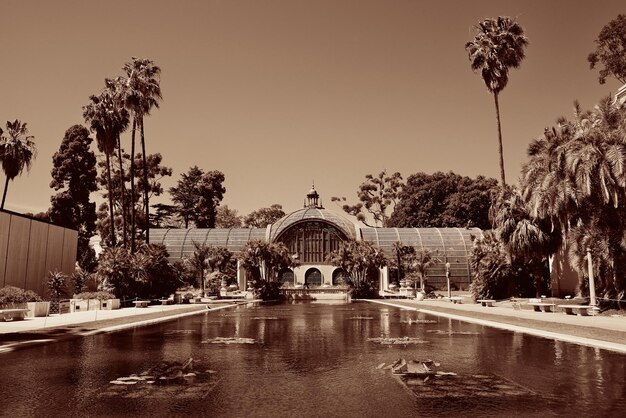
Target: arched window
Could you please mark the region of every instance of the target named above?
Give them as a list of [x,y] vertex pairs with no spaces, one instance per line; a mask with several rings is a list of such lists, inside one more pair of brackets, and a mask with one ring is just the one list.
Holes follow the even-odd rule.
[[334,270],[332,274],[332,284],[334,285],[338,285],[345,284],[348,279],[348,277],[346,273],[343,269],[339,268],[335,270]]
[[296,224],[280,235],[278,240],[286,245],[291,255],[297,255],[298,260],[302,263],[315,263],[317,264],[326,263],[326,259],[330,252],[337,250],[340,246],[342,242],[346,240],[345,234],[329,223],[317,221],[309,221]]
[[278,281],[283,284],[286,283],[294,284],[294,272],[290,269],[284,269],[279,273],[278,277]]
[[306,271],[305,276],[305,284],[310,285],[321,285],[322,281],[322,276],[320,271],[316,268],[311,268]]

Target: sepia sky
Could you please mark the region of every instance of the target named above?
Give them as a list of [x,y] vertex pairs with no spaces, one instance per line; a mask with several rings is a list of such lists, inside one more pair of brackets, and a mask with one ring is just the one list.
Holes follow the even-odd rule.
[[[400,171],[405,177],[416,172],[453,171],[462,175],[498,177],[497,136],[493,99],[479,76],[472,73],[464,46],[475,35],[471,27],[484,17],[515,16],[531,41],[520,69],[511,71],[509,84],[500,96],[507,182],[516,182],[526,155],[526,146],[560,115],[570,116],[575,98],[587,109],[620,86],[614,79],[598,85],[596,70],[590,71],[586,59],[602,26],[626,10],[624,1],[574,1],[264,0],[202,0],[194,1],[120,0],[0,0],[0,122],[17,118],[27,122],[39,150],[31,171],[10,184],[5,208],[23,212],[39,212],[49,208],[52,159],[67,128],[82,121],[82,106],[103,87],[104,78],[122,74],[122,65],[133,56],[151,58],[162,68],[163,103],[145,122],[148,153],[160,152],[175,174],[163,183],[167,190],[192,165],[225,172],[227,191],[223,203],[243,214],[280,202],[288,212],[300,208],[313,179],[327,208],[333,208],[330,196],[345,196],[354,203],[357,188],[367,173]],[[123,136],[124,147],[130,150],[130,132]]]

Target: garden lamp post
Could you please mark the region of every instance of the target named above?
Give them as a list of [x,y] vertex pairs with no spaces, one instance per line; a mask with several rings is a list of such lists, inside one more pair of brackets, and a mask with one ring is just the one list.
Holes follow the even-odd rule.
[[588,273],[589,275],[589,286],[590,302],[590,306],[596,306],[595,283],[594,277],[593,274],[593,269],[591,253],[591,250],[588,246],[587,249]]
[[448,294],[448,298],[451,298],[451,294],[450,277],[450,263],[448,262],[445,263],[446,273],[447,286]]

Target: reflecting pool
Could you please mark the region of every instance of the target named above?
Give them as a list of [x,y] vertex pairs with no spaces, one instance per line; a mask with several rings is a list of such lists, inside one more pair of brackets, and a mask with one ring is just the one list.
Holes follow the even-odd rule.
[[[334,304],[305,303],[255,306],[249,305],[192,316],[158,325],[41,346],[0,355],[0,416],[215,416],[238,417],[317,416],[366,417],[391,416],[621,416],[626,407],[626,357],[616,353],[514,333],[370,303]],[[399,359],[433,360],[448,376],[433,376],[428,379],[406,379],[393,374],[390,365]]]

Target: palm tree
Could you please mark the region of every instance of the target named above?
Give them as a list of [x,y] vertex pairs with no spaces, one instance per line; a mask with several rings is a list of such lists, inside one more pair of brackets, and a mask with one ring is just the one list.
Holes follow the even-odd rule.
[[127,248],[127,209],[125,199],[126,194],[125,185],[125,181],[121,140],[121,133],[125,131],[128,127],[130,122],[130,117],[128,112],[124,107],[124,93],[125,79],[119,76],[113,79],[105,79],[105,84],[106,88],[110,93],[113,98],[115,105],[115,110],[119,113],[118,124],[116,127],[116,139],[118,151],[118,156],[120,175],[120,187],[119,191],[122,216],[123,244],[124,248]]
[[[152,108],[159,108],[159,102],[162,98],[159,78],[161,69],[148,59],[132,57],[132,61],[125,64],[123,68],[126,73],[125,100],[126,106],[131,112],[133,116],[131,162],[131,201],[134,201],[134,180],[135,132],[138,127],[141,133],[141,142],[144,167],[147,167],[147,157],[145,147],[144,122],[144,116],[149,115]],[[144,204],[146,224],[146,242],[149,242],[149,204],[147,170],[143,169],[144,186]],[[135,246],[135,209],[133,205],[131,220],[131,228],[133,232],[131,239],[131,251],[134,252]]]
[[201,288],[201,296],[205,298],[205,272],[210,269],[209,258],[211,251],[211,247],[204,244],[200,244],[193,242],[195,249],[191,256],[188,259],[194,273],[200,276]]
[[523,28],[510,18],[501,16],[496,19],[488,18],[481,22],[476,27],[477,33],[474,40],[466,43],[465,48],[468,52],[472,70],[480,73],[489,92],[493,93],[496,111],[498,133],[501,181],[502,185],[506,185],[505,178],[504,163],[499,104],[498,98],[499,94],[506,86],[508,82],[508,68],[517,68],[525,57],[524,48],[529,42],[524,34]]
[[111,245],[116,245],[113,199],[113,187],[111,177],[111,169],[110,156],[114,152],[118,135],[128,124],[128,115],[117,106],[115,98],[111,91],[106,89],[97,96],[94,95],[90,96],[90,103],[83,107],[83,116],[86,122],[90,125],[90,129],[96,133],[96,139],[99,150],[105,154],[109,208],[111,224]]
[[0,160],[2,163],[2,167],[6,177],[5,185],[0,209],[4,209],[5,201],[9,182],[22,173],[25,167],[29,171],[36,156],[36,148],[34,142],[34,136],[28,135],[27,124],[16,119],[14,122],[6,121],[7,136],[4,136],[1,128],[0,131]]
[[424,292],[425,282],[427,275],[427,269],[441,262],[441,260],[434,256],[433,252],[427,249],[420,249],[416,254],[413,260],[413,267],[419,276],[420,280],[420,288],[422,292]]

